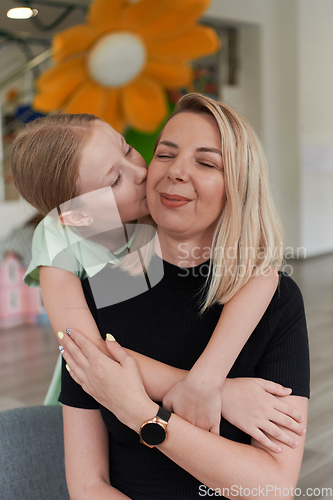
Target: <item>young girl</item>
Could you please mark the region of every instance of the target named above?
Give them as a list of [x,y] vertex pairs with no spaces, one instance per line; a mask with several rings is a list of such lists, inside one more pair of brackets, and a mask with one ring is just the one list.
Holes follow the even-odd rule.
[[[106,265],[121,261],[129,250],[135,220],[143,217],[149,225],[145,188],[147,172],[146,165],[141,155],[127,144],[122,136],[97,117],[82,114],[78,115],[53,115],[37,120],[23,129],[14,142],[12,156],[12,171],[15,183],[21,195],[47,217],[36,228],[33,241],[33,257],[24,280],[30,287],[40,284],[47,313],[55,333],[71,327],[80,330],[105,352],[105,345],[87,305],[80,281],[99,272]],[[266,268],[267,274],[249,278],[246,283],[225,305],[219,321],[207,347],[186,377],[173,388],[164,398],[163,404],[198,426],[218,433],[221,411],[221,390],[225,378],[238,355],[272,299],[277,286],[278,276],[271,263],[281,257],[273,255]],[[239,427],[276,453],[282,449],[269,439],[266,434],[273,435],[272,424],[262,416],[254,422],[246,415]],[[150,381],[159,377],[163,381],[164,364],[130,351],[137,362],[148,394],[155,399]],[[265,391],[281,396],[288,395],[291,391],[278,385],[257,379]],[[292,417],[290,427],[300,435],[303,429],[296,422],[300,417],[286,405],[279,410]],[[110,239],[108,231],[118,229],[121,223],[125,226],[132,222],[126,243],[123,230]],[[279,440],[291,446],[295,443],[285,432]],[[55,263],[54,257],[61,253],[63,258]],[[189,267],[195,266],[195,260],[183,265]],[[55,207],[60,207],[58,218],[55,217]],[[116,203],[110,195],[110,185]]]

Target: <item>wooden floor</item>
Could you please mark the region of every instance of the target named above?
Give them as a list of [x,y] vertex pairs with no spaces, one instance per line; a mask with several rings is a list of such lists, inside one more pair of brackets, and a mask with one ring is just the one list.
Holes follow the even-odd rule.
[[57,339],[49,325],[41,326],[26,326],[16,327],[6,330],[0,328],[0,410],[30,405],[35,405],[42,404],[48,388],[59,352]]
[[[306,308],[310,342],[311,362],[311,397],[309,407],[309,420],[304,457],[298,487],[302,489],[297,494],[311,498],[333,498],[333,254],[301,261],[288,261],[289,268],[285,270],[291,274],[302,290]],[[37,327],[19,327],[7,330],[0,330],[0,410],[22,406],[42,404],[50,381],[58,354],[58,343],[49,326],[39,326]]]

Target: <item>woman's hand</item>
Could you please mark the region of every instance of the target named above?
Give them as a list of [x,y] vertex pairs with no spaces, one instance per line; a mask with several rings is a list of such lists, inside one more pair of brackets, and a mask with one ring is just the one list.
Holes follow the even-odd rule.
[[203,380],[198,380],[194,374],[190,371],[186,377],[175,384],[163,398],[163,407],[172,412],[196,426],[219,435],[220,422],[221,418],[221,389],[218,387],[213,387],[209,384],[205,384]]
[[72,377],[82,388],[102,405],[114,413],[119,420],[137,432],[142,423],[156,414],[158,407],[148,396],[144,388],[141,376],[134,358],[127,353],[109,334],[106,345],[112,359],[100,351],[96,345],[76,329],[71,329],[70,336],[66,333],[59,336],[63,347],[62,355],[66,361],[69,373]]
[[222,416],[231,423],[251,436],[260,443],[272,451],[278,453],[283,450],[276,444],[270,440],[270,436],[287,445],[292,448],[296,448],[298,445],[298,441],[279,428],[277,424],[291,430],[298,435],[301,436],[305,434],[306,430],[301,424],[303,417],[292,406],[284,401],[284,396],[289,396],[291,391],[273,382],[258,378],[237,378],[233,379],[226,379],[222,388]]

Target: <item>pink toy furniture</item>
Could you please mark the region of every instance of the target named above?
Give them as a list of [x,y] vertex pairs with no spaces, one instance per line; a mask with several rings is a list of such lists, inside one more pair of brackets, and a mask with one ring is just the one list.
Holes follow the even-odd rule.
[[39,288],[30,288],[24,284],[22,280],[25,270],[20,261],[13,253],[7,253],[0,266],[0,328],[6,328],[26,324],[34,324],[47,322],[45,310],[42,301],[41,293]]

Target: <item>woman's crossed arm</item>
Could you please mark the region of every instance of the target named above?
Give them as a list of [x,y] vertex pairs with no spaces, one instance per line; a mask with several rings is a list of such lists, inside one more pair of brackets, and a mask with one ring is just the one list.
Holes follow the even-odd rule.
[[[266,498],[293,498],[293,490],[296,486],[302,459],[305,439],[304,435],[299,438],[299,446],[293,449],[282,444],[283,452],[277,455],[254,440],[249,445],[234,442],[201,429],[173,414],[168,422],[168,438],[158,449],[205,485],[218,493],[237,490],[239,498],[257,498],[259,489],[264,488]],[[116,342],[107,342],[109,350],[115,360],[113,361],[98,350],[91,342],[74,329],[71,339],[66,335],[63,340],[65,350],[63,354],[70,368],[70,374],[86,391],[112,412],[126,425],[138,432],[142,423],[157,414],[158,406],[147,395],[135,360]],[[69,433],[65,434],[66,448],[76,448],[75,439],[79,440],[87,450],[96,438],[88,429],[86,434],[77,433],[75,437]],[[303,417],[306,425],[307,398],[295,396],[286,396],[288,400]],[[83,469],[91,467],[96,473],[96,460],[91,456],[90,465],[82,464]],[[107,453],[101,454],[101,448],[99,454],[106,469],[108,461]],[[69,413],[77,410],[65,409]]]

